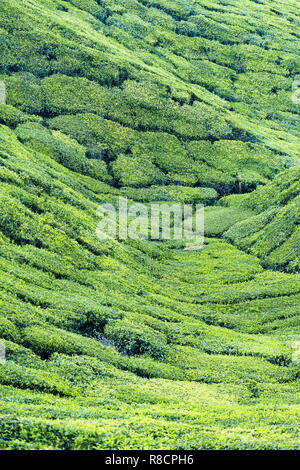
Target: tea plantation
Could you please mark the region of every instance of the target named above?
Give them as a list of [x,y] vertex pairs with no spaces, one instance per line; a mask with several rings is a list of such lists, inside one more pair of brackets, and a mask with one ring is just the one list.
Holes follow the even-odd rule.
[[[297,449],[300,444],[299,346],[300,265],[300,153],[299,104],[292,100],[293,82],[300,79],[300,8],[294,0],[26,0],[0,1],[0,81],[6,85],[6,104],[0,104],[0,339],[5,346],[6,362],[0,365],[0,449]],[[205,205],[205,241],[202,250],[186,250],[184,240],[120,239],[100,240],[95,233],[100,219],[96,208],[103,203],[117,204],[120,196],[145,204],[163,201]]]

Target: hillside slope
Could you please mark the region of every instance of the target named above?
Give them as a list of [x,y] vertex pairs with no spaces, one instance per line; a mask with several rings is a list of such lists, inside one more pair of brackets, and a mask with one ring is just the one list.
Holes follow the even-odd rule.
[[[292,83],[299,73],[299,16],[294,1],[178,1],[10,0],[0,3],[0,79],[5,83],[7,99],[0,107],[0,338],[6,349],[6,363],[0,366],[0,447],[4,449],[290,449],[299,447],[299,367],[294,359],[293,342],[299,339],[299,149],[298,108],[291,100]],[[203,250],[187,251],[181,241],[119,240],[100,241],[96,235],[98,205],[104,202],[115,204],[121,195],[138,202],[171,201],[206,204],[206,236]]]
[[253,193],[246,195],[230,195],[219,200],[217,205],[208,207],[206,213],[206,234],[212,236],[218,236],[223,235],[224,239],[249,252],[260,258],[264,266],[276,270],[286,270],[290,272],[299,272],[300,262],[299,224],[300,220],[300,167],[296,166],[280,173],[269,183],[256,189]]

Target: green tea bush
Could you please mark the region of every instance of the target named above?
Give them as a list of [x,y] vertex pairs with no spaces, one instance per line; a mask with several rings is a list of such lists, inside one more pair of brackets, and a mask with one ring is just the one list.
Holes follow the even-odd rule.
[[298,232],[297,228],[299,224],[300,217],[299,206],[299,183],[298,179],[299,169],[295,167],[280,173],[273,181],[264,186],[260,187],[252,193],[242,198],[240,202],[231,197],[223,198],[219,203],[224,205],[227,204],[233,208],[239,205],[245,214],[249,209],[253,212],[243,220],[233,224],[224,234],[224,238],[229,241],[261,258],[266,265],[276,269],[279,267],[285,266],[288,271],[295,272],[299,269],[299,258],[297,246]]
[[138,188],[158,184],[163,184],[167,181],[165,175],[154,165],[153,165],[149,159],[141,156],[139,157],[128,157],[125,155],[121,155],[113,162],[112,166],[114,179],[118,182],[120,186],[129,186]]
[[162,91],[149,82],[136,84],[127,82],[124,86],[124,91],[115,90],[111,93],[107,112],[109,118],[141,131],[147,131],[166,132],[182,138],[198,139],[213,138],[227,138],[231,136],[232,132],[231,126],[224,116],[216,111],[213,107],[197,100],[191,105],[186,102],[186,92],[184,95],[184,103],[182,106],[180,96],[173,100],[168,99]]
[[77,8],[81,10],[89,12],[91,14],[101,21],[106,18],[106,12],[105,8],[102,7],[97,0],[86,0],[88,1],[80,0],[68,0],[68,4],[69,3],[73,5]]
[[81,172],[97,180],[104,181],[102,182],[110,183],[112,182],[112,178],[108,173],[108,171],[107,164],[103,161],[96,159],[87,159],[83,165]]
[[[214,143],[207,141],[199,141],[188,143],[188,149],[192,157],[198,162],[206,162],[214,171],[217,170],[220,179],[220,183],[234,185],[236,192],[247,191],[254,189],[258,184],[265,183],[281,169],[283,168],[283,163],[279,157],[273,154],[265,148],[260,146],[239,141],[227,140],[221,140]],[[220,172],[224,173],[223,179]]]
[[218,197],[218,193],[212,188],[193,188],[177,185],[170,185],[166,186],[152,186],[148,188],[135,189],[127,188],[122,188],[121,193],[132,199],[143,202],[170,201],[175,201],[185,203],[197,203],[208,204],[214,202]]
[[42,366],[42,362],[40,358],[33,353],[30,349],[24,347],[19,344],[21,337],[21,335],[14,339],[18,339],[18,343],[12,342],[5,339],[4,343],[5,343],[6,362],[10,364],[13,363],[17,364],[21,367],[23,365],[30,368],[38,368]]
[[13,363],[9,363],[0,367],[0,380],[3,385],[11,385],[23,389],[30,389],[62,396],[74,396],[75,394],[71,387],[55,374],[44,371],[39,371],[26,367],[17,365]]
[[93,355],[97,356],[101,350],[101,345],[95,340],[72,333],[56,328],[27,327],[22,332],[22,342],[24,346],[29,347],[37,354],[46,359],[56,352],[68,354],[80,354]]
[[98,84],[81,77],[72,77],[61,75],[53,75],[42,80],[42,89],[45,101],[45,113],[50,116],[64,114],[73,114],[83,112],[94,112],[102,115],[105,114],[106,106],[106,94],[105,89]]
[[17,126],[19,124],[27,122],[41,122],[42,118],[38,116],[30,115],[29,115],[10,105],[8,105],[0,104],[0,124],[3,124],[9,126],[13,128]]
[[248,237],[263,229],[269,223],[273,220],[277,213],[277,209],[273,208],[258,215],[254,215],[250,217],[243,221],[239,221],[235,224],[233,221],[233,226],[229,230],[225,232],[224,237],[228,240],[234,242],[239,243],[239,239],[244,239],[242,238]]
[[38,124],[34,125],[30,124],[25,124],[23,125],[19,125],[16,130],[16,134],[21,141],[28,144],[32,148],[40,152],[48,154],[49,156],[68,168],[74,171],[81,172],[83,169],[86,161],[84,148],[81,150],[57,139],[46,129],[42,126]]
[[[222,234],[227,230],[231,231],[230,227],[238,222],[242,223],[243,219],[247,219],[247,222],[251,220],[251,211],[244,211],[237,207],[231,208],[226,208],[216,206],[212,207],[207,207],[205,210],[205,231],[206,235],[211,236],[218,236]],[[225,239],[229,239],[228,235],[224,235]],[[252,225],[253,228],[256,225]]]
[[189,172],[181,174],[177,173],[168,173],[167,176],[167,181],[170,185],[174,184],[176,185],[177,184],[181,186],[195,186],[198,181],[198,180],[197,176],[193,173],[187,173]]
[[[108,156],[110,159],[114,159],[121,153],[125,153],[129,151],[136,136],[135,132],[131,129],[124,127],[117,123],[104,119],[99,116],[92,114],[78,114],[75,116],[61,116],[51,119],[49,119],[48,124],[50,128],[58,130],[69,135],[80,143],[91,149],[97,147],[101,152],[103,149],[103,144],[108,148]],[[93,152],[90,156],[94,158]]]
[[299,189],[300,185],[299,181],[300,175],[300,170],[298,165],[287,170],[281,172],[270,182],[266,185],[259,188],[245,199],[243,206],[252,209],[258,213],[273,206],[280,206],[287,203],[295,198],[299,193]]
[[40,80],[31,73],[17,73],[8,76],[6,75],[0,75],[0,80],[4,81],[6,88],[6,95],[7,105],[15,107],[26,113],[37,114],[43,114],[44,106],[44,99],[40,84]]
[[122,320],[122,321],[109,322],[105,327],[104,332],[105,337],[109,340],[112,341],[119,351],[128,355],[138,355],[147,354],[157,359],[163,359],[166,352],[167,341],[164,335],[151,329],[145,325],[140,326],[130,322]]
[[269,106],[279,110],[291,110],[291,105],[288,97],[291,87],[291,80],[287,80],[284,76],[272,73],[260,72],[261,73],[250,72],[252,73],[239,74],[238,78],[235,83],[236,93],[237,99],[243,102],[252,103],[256,103],[260,106]]
[[18,242],[25,239],[22,237],[27,235],[23,232],[22,234],[22,228],[26,230],[26,225],[29,223],[27,222],[33,220],[29,210],[24,207],[24,206],[14,199],[5,195],[0,195],[0,210],[1,214],[0,223],[0,229],[3,234],[12,239]]
[[133,154],[137,156],[144,154],[164,172],[185,172],[189,170],[192,171],[193,161],[188,158],[186,150],[176,137],[166,133],[155,132],[145,132],[140,134],[140,140],[135,145],[132,150]]
[[2,338],[11,341],[17,342],[19,338],[19,334],[17,329],[13,323],[9,320],[1,316],[0,321],[0,338]]

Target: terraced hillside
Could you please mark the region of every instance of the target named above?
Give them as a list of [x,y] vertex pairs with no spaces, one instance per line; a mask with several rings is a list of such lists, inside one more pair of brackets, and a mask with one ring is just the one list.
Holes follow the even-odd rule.
[[[8,0],[0,2],[0,79],[6,86],[6,104],[0,104],[0,337],[6,348],[6,363],[0,365],[0,449],[296,449],[299,445],[299,367],[294,346],[300,335],[299,215],[300,161],[299,106],[291,101],[293,81],[299,79],[299,9],[295,1],[205,0]],[[120,196],[143,203],[162,201],[205,204],[205,244],[201,250],[187,251],[179,240],[99,240],[95,232],[98,224],[97,207],[103,202],[115,204]]]

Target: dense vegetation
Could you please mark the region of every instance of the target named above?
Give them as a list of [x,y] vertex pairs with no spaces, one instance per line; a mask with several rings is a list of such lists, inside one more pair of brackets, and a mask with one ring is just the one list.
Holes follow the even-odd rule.
[[[292,343],[299,338],[300,277],[299,272],[299,228],[300,150],[299,107],[291,101],[292,83],[299,75],[299,10],[293,0],[278,1],[270,0],[9,0],[0,3],[0,80],[6,84],[7,103],[0,106],[0,338],[6,346],[6,363],[0,366],[0,449],[293,449],[299,446],[299,367],[292,359]],[[138,202],[169,201],[206,204],[206,239],[202,251],[186,251],[182,241],[117,240],[101,241],[96,237],[97,206],[103,202],[115,203],[121,195]]]

